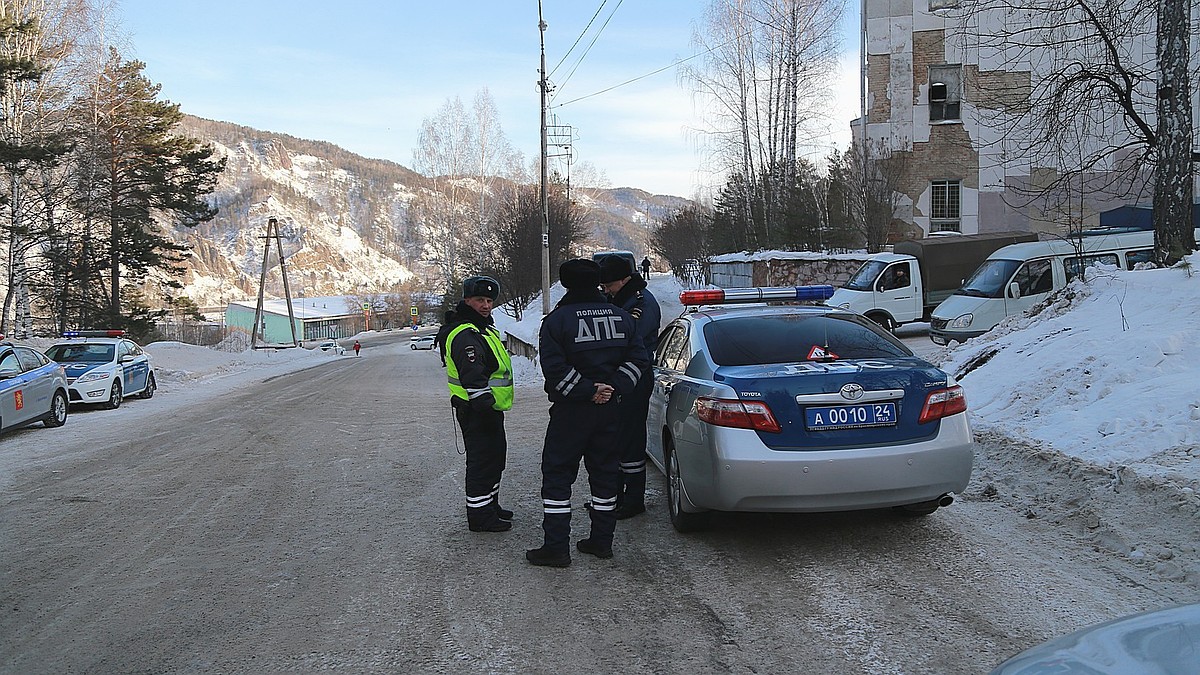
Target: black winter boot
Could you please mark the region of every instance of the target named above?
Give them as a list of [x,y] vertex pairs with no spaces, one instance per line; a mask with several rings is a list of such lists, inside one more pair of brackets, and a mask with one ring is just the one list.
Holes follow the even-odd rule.
[[479,508],[467,508],[468,527],[471,532],[504,532],[512,529],[512,523],[508,521],[499,519],[492,508],[486,507]]
[[513,511],[502,508],[498,501],[494,501],[495,513],[500,520],[507,521],[511,521],[514,515]]
[[613,557],[613,551],[611,545],[605,547],[595,542],[590,538],[577,541],[576,547],[580,552],[589,554],[601,559],[608,559]]
[[617,520],[624,520],[635,516],[645,512],[646,510],[644,502],[640,501],[635,502],[628,499],[615,510],[615,516]]
[[533,565],[563,568],[568,567],[571,563],[571,557],[568,551],[558,551],[544,546],[537,549],[527,550],[525,555],[527,560]]
[[504,532],[512,529],[512,523],[508,521],[497,519],[491,521],[480,523],[469,523],[469,530],[473,532]]

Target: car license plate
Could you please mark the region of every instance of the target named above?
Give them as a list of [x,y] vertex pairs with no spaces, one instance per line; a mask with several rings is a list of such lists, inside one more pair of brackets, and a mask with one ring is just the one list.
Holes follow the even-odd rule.
[[810,407],[806,409],[806,428],[810,430],[832,430],[870,427],[891,426],[896,425],[896,404],[891,402],[855,405]]

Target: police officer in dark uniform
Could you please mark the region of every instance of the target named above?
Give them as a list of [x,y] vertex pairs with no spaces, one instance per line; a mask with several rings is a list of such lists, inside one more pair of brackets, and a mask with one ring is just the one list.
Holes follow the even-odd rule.
[[[618,405],[620,413],[620,431],[618,443],[621,447],[620,466],[620,486],[615,516],[620,521],[645,512],[646,462],[646,422],[653,383],[653,368],[646,368],[632,393],[622,397]],[[628,260],[617,255],[611,254],[600,259],[600,282],[612,303],[629,313],[634,320],[637,332],[645,348],[648,361],[652,361],[657,342],[661,317],[660,305],[648,288],[645,279],[632,268]]]
[[472,532],[503,532],[511,529],[512,512],[500,507],[498,496],[502,472],[505,467],[507,449],[503,412],[511,408],[513,399],[512,362],[490,315],[499,293],[499,283],[489,276],[473,276],[464,281],[463,298],[452,312],[448,312],[437,340],[447,373],[452,406],[462,433],[466,455],[466,472],[465,485],[468,527]]
[[630,394],[650,364],[630,314],[608,302],[599,290],[600,266],[591,260],[573,259],[562,263],[558,275],[567,293],[543,320],[539,338],[539,357],[551,406],[542,459],[543,547],[526,551],[527,561],[538,566],[567,567],[571,562],[570,549],[571,488],[576,479],[581,457],[587,469],[591,491],[590,536],[576,543],[577,550],[602,558],[611,558],[618,483],[619,447],[617,441],[620,396]]

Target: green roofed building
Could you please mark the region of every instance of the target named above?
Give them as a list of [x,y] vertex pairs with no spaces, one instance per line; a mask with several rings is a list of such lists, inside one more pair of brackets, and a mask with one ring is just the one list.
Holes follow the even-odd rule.
[[[357,334],[366,328],[366,319],[363,308],[352,296],[326,296],[293,299],[292,304],[295,321],[295,335],[301,342],[345,337]],[[292,344],[293,337],[286,300],[282,299],[263,300],[262,341],[268,344]],[[230,302],[225,311],[225,320],[227,327],[251,333],[256,312],[257,300]]]

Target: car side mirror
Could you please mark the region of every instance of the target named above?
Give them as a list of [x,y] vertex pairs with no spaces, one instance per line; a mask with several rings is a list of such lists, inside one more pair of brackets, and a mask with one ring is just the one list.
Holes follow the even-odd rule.
[[1008,289],[1010,297],[1015,299],[1021,297],[1020,287],[1018,282],[1010,282]]
[[123,364],[128,363],[133,361],[135,357],[132,355],[127,354],[119,357],[119,363]]

